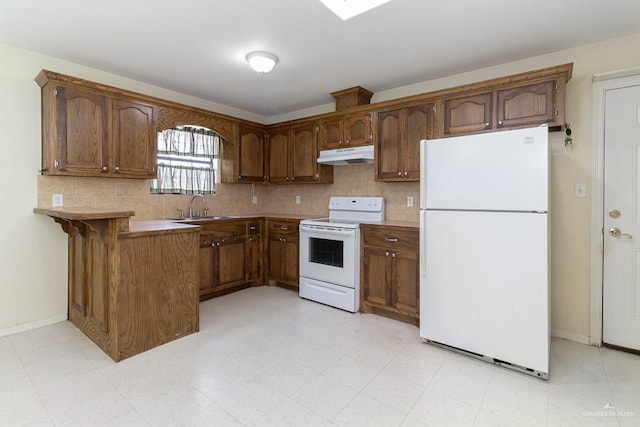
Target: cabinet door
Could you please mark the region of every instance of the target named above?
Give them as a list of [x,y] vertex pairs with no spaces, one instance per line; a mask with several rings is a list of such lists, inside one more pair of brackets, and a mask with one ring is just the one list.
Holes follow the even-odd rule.
[[282,236],[270,233],[268,240],[268,249],[269,269],[268,273],[269,279],[277,281],[284,281],[283,270],[283,263],[284,265],[282,246]]
[[419,270],[418,256],[417,252],[409,251],[394,251],[390,253],[392,258],[391,287],[392,292],[391,299],[391,305],[395,308],[404,313],[415,314],[419,312]]
[[292,129],[292,141],[290,154],[291,156],[291,176],[290,181],[297,182],[312,182],[317,180],[317,159],[318,155],[317,142],[317,133],[315,124],[296,127]]
[[260,238],[257,234],[256,236],[249,236],[247,239],[247,278],[248,281],[255,285],[262,285],[262,243]]
[[369,247],[365,246],[363,250],[364,271],[363,274],[363,300],[379,306],[391,306],[391,294],[389,286],[390,252],[386,249],[374,247]]
[[420,139],[432,139],[434,111],[432,103],[424,105],[407,108],[405,111],[405,135],[402,147],[402,151],[403,177],[415,181],[419,181],[420,177]]
[[238,160],[238,180],[241,182],[260,182],[264,181],[266,176],[264,168],[264,134],[263,130],[242,126],[241,125],[239,135]]
[[556,120],[558,112],[555,106],[555,99],[557,84],[555,81],[550,81],[499,91],[497,93],[498,123],[497,124],[498,128],[505,127],[531,126],[548,123],[553,125]]
[[333,119],[324,121],[320,124],[320,145],[322,150],[340,148],[345,144],[344,135],[344,119],[342,118]]
[[263,271],[263,260],[262,239],[263,221],[258,222],[249,222],[246,224],[247,234],[247,280],[255,285],[260,285],[264,284]]
[[246,266],[245,262],[246,246],[246,240],[245,236],[235,236],[222,239],[216,242],[217,258],[217,280],[215,286],[215,291],[243,284],[247,282],[246,275]]
[[376,178],[382,180],[396,180],[402,176],[402,154],[401,147],[404,134],[403,130],[402,109],[379,112],[377,118],[377,137],[376,170]]
[[372,144],[371,123],[371,115],[367,113],[365,114],[350,116],[345,119],[344,124],[345,141],[347,146],[360,146]]
[[295,287],[299,287],[299,250],[298,237],[296,236],[289,235],[284,237],[283,236],[282,247],[283,254],[282,273],[284,282]]
[[201,235],[200,238],[199,263],[199,287],[201,295],[214,291],[216,277],[215,273],[217,269],[217,257],[214,237],[209,235]]
[[269,182],[278,184],[288,182],[290,177],[289,164],[289,128],[270,132],[269,137],[269,170],[268,172]]
[[154,122],[154,108],[150,105],[123,99],[113,99],[113,153],[112,172],[126,177],[155,178],[156,166],[157,140]]
[[482,94],[446,100],[444,102],[444,134],[449,136],[493,129],[493,92],[488,92]]
[[54,151],[55,155],[52,173],[59,171],[75,175],[97,176],[108,171],[108,151],[110,135],[109,128],[109,99],[105,96],[82,90],[58,85],[54,89],[55,103],[56,129],[57,133],[55,142],[57,146]]

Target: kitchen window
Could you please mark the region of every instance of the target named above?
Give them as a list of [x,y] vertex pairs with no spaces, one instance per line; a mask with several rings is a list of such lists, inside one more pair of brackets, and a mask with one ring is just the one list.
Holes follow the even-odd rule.
[[158,133],[157,178],[151,181],[151,194],[215,194],[216,184],[220,182],[220,135],[206,128],[195,126],[180,126],[173,129],[168,129]]

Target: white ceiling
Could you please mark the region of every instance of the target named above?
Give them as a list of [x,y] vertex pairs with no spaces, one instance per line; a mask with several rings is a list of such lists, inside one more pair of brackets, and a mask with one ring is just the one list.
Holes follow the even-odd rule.
[[[268,117],[333,102],[331,92],[359,85],[376,92],[629,34],[640,32],[640,0],[394,0],[344,22],[316,0],[0,0],[0,42],[53,56]],[[253,50],[266,50],[278,56],[279,62],[270,74],[261,75],[250,70],[244,55]]]

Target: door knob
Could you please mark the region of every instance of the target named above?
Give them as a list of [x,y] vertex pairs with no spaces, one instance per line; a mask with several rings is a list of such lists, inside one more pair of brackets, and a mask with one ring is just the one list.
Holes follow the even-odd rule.
[[633,235],[625,233],[621,233],[620,229],[616,227],[614,227],[609,229],[609,235],[613,237],[619,238],[623,238],[632,239]]

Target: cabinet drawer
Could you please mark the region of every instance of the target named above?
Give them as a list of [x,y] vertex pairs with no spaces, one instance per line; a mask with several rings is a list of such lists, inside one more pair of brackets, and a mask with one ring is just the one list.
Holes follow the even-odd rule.
[[245,236],[246,231],[246,227],[245,222],[217,222],[216,220],[215,224],[207,224],[203,229],[202,236],[204,234],[216,237],[243,236]]
[[261,233],[262,225],[260,222],[250,222],[246,224],[247,235],[258,235]]
[[298,234],[298,222],[288,221],[269,221],[269,225],[268,228],[269,234]]
[[395,227],[377,226],[371,227],[363,227],[362,232],[364,245],[380,247],[391,249],[403,249],[413,251],[419,251],[419,229],[414,229]]

